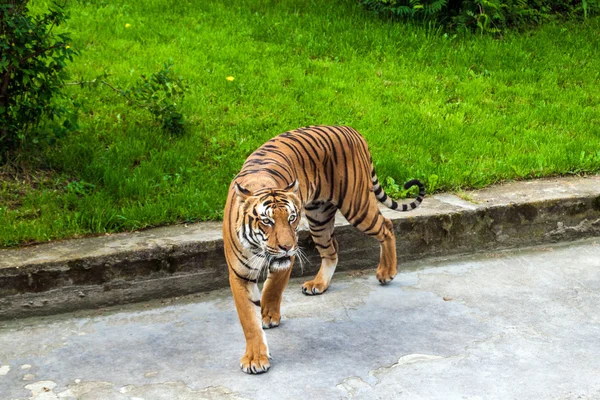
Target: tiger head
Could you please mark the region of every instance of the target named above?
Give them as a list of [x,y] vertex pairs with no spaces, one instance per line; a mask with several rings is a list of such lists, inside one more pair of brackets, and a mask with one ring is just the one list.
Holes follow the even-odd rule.
[[261,189],[252,192],[236,182],[234,187],[241,204],[241,215],[237,223],[236,229],[240,242],[245,249],[252,253],[251,263],[260,268],[267,264],[271,270],[282,270],[291,267],[291,259],[298,253],[298,242],[297,235],[301,214],[301,202],[298,196],[298,182],[297,180],[283,189],[273,189],[269,188]]

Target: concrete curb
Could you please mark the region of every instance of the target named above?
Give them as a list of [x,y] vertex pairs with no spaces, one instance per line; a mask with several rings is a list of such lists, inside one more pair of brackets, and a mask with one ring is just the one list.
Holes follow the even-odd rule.
[[[175,296],[216,289],[228,286],[227,269],[224,257],[220,223],[213,222],[153,229],[141,232],[51,243],[20,249],[0,250],[0,319],[34,316]],[[464,194],[468,201],[448,193],[427,197],[420,208],[410,213],[398,213],[384,208],[383,213],[393,220],[397,236],[398,257],[401,269],[403,260],[508,248],[571,240],[600,235],[600,175],[585,178],[573,177],[508,183]],[[339,271],[376,267],[379,255],[378,242],[359,232],[340,217],[336,222],[336,236],[340,245]],[[318,256],[306,230],[301,230],[300,243],[309,256],[310,263],[302,268],[295,267],[294,276],[312,276],[318,269]]]

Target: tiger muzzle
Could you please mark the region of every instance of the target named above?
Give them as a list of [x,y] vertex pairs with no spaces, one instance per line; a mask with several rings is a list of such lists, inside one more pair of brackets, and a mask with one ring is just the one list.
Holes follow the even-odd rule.
[[293,257],[292,251],[287,251],[285,255],[273,256],[270,259],[269,263],[269,267],[274,270],[280,270],[289,268],[291,265],[291,261],[292,255]]

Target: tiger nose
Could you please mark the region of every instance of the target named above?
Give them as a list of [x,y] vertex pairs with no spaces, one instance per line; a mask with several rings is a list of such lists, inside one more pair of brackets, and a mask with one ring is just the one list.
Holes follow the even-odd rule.
[[281,245],[280,243],[279,248],[282,250],[286,252],[290,250],[291,248],[292,250],[293,245]]

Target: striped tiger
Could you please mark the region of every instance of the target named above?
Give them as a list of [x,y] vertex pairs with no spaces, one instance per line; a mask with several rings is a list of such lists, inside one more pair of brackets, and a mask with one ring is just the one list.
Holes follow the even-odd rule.
[[[224,212],[223,232],[225,256],[228,264],[230,285],[246,341],[246,351],[240,364],[243,371],[252,374],[266,372],[270,366],[270,357],[264,330],[278,326],[281,318],[280,307],[283,291],[288,282],[294,261],[298,254],[297,232],[302,214],[307,219],[311,236],[321,257],[320,269],[315,278],[303,284],[302,291],[307,295],[323,294],[329,286],[338,261],[338,244],[334,236],[334,216],[338,210],[355,227],[379,241],[381,250],[376,276],[383,285],[390,282],[397,273],[395,238],[391,221],[380,213],[378,201],[394,210],[407,211],[414,209],[422,202],[425,191],[423,184],[417,180],[408,181],[404,187],[418,186],[420,191],[417,199],[409,204],[399,204],[387,196],[379,183],[365,139],[353,128],[342,126],[311,126],[284,133],[271,139],[251,154],[231,184]],[[261,294],[257,285],[259,276],[267,268],[268,272]],[[254,306],[260,306],[260,314]]]

